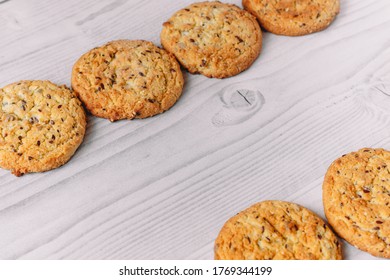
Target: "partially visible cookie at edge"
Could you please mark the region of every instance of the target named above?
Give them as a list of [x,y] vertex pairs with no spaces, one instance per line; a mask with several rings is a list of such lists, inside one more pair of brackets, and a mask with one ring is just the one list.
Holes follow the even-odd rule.
[[294,36],[299,36],[309,34],[320,31],[328,27],[333,21],[339,12],[340,8],[340,0],[300,0],[296,1],[286,0],[243,0],[243,4],[244,8],[256,16],[263,28],[270,32],[281,35]]
[[69,160],[82,142],[85,134],[86,126],[86,116],[80,101],[72,91],[65,86],[59,86],[47,81],[22,81],[5,86],[0,89],[0,99],[1,103],[0,112],[0,167],[11,171],[14,175],[20,176],[26,173],[47,171],[61,166]]
[[365,148],[358,151],[347,154],[334,161],[330,166],[325,176],[323,186],[323,195],[324,211],[329,222],[340,236],[354,246],[375,256],[379,257],[390,258],[390,152],[383,149],[377,149]]
[[292,203],[280,201],[264,201],[251,206],[228,220],[224,225],[215,242],[215,259],[224,260],[299,260],[311,259],[336,260],[342,259],[341,246],[336,236],[323,220],[315,214],[302,206]]
[[226,78],[236,75],[250,67],[259,55],[262,47],[262,35],[260,27],[255,18],[248,12],[234,5],[217,2],[199,2],[191,5],[175,13],[168,21],[163,24],[163,29],[161,33],[161,42],[164,48],[175,55],[178,60],[189,72],[194,74],[199,73],[211,78]]
[[72,73],[72,87],[87,108],[93,115],[114,121],[123,119],[146,118],[163,112],[172,107],[181,95],[184,84],[184,80],[180,66],[173,55],[149,42],[140,40],[116,40],[91,50],[85,54],[75,63]]

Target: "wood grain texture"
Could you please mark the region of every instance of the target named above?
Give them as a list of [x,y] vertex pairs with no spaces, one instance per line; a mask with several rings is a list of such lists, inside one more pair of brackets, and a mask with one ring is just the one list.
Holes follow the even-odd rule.
[[[209,79],[199,75],[186,75],[185,91],[177,104],[166,113],[149,119],[111,123],[106,120],[90,117],[85,141],[72,160],[62,168],[49,172],[16,178],[4,170],[0,170],[0,259],[213,259],[213,242],[224,222],[232,215],[256,202],[267,199],[287,200],[301,204],[324,217],[321,199],[321,184],[327,168],[333,160],[343,154],[366,146],[390,148],[390,2],[386,0],[341,0],[341,13],[327,30],[308,36],[293,38],[264,33],[263,53],[250,69],[235,77],[223,80]],[[87,50],[111,40],[124,38],[150,40],[159,45],[160,26],[173,12],[193,1],[156,1],[126,0],[84,1],[73,0],[65,1],[11,0],[0,4],[0,87],[20,79],[49,79],[56,83],[69,85],[72,65]],[[345,244],[345,257],[351,259],[375,259],[369,255]],[[225,1],[240,5],[240,1]]]

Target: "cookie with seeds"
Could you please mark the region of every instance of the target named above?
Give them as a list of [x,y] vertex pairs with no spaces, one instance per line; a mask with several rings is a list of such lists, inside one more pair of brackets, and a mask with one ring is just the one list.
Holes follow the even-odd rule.
[[325,176],[323,186],[323,201],[325,213],[329,222],[340,236],[354,246],[375,256],[379,257],[390,258],[390,152],[383,149],[377,149],[365,148],[355,152],[349,153],[334,161],[329,168]]
[[21,81],[6,86],[0,90],[0,99],[1,103],[0,112],[0,167],[11,171],[14,175],[20,176],[26,173],[47,171],[61,166],[69,160],[82,142],[85,134],[86,126],[86,116],[80,101],[72,91],[65,86],[59,86],[47,81]]
[[93,49],[86,53],[75,63],[72,73],[72,87],[87,108],[93,115],[114,121],[124,119],[144,118],[153,116],[167,110],[175,104],[182,92],[184,81],[180,67],[174,56],[150,42],[139,40],[117,40]]
[[292,203],[280,201],[265,201],[256,204],[241,212],[227,221],[220,232],[215,242],[215,259],[222,260],[304,260],[308,259],[313,260],[337,260],[342,259],[341,246],[336,236],[320,217],[302,206]]
[[261,51],[262,43],[262,35],[261,30],[255,18],[249,13],[241,9],[234,5],[217,2],[199,2],[191,5],[175,13],[168,21],[163,24],[163,29],[161,33],[161,42],[164,48],[173,53],[182,65],[191,73],[199,73],[211,78],[224,78],[233,76],[249,68],[259,55]]
[[333,21],[339,12],[340,8],[340,4],[339,0],[243,0],[243,4],[244,8],[257,17],[262,27],[270,32],[281,35],[294,36],[300,36],[320,31],[328,27]]

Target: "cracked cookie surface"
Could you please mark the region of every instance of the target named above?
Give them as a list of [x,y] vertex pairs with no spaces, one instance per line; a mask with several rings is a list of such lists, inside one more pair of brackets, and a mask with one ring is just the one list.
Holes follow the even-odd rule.
[[180,67],[174,56],[150,42],[138,40],[120,40],[110,42],[100,47],[94,48],[82,56],[73,67],[72,76],[72,87],[87,108],[93,115],[114,121],[122,119],[145,118],[164,112],[174,105],[182,92],[184,81]]
[[244,8],[257,17],[262,27],[270,32],[281,35],[294,36],[300,36],[320,31],[328,27],[332,22],[334,20],[340,9],[340,4],[339,0],[243,0],[243,4]]
[[260,27],[255,18],[249,13],[241,9],[234,5],[217,2],[200,2],[191,5],[175,13],[168,21],[163,24],[163,29],[161,33],[161,42],[164,48],[173,53],[182,65],[191,73],[199,73],[211,78],[224,78],[233,76],[249,68],[259,55],[261,51],[262,43],[262,35]]
[[326,173],[323,185],[323,200],[325,213],[329,222],[340,236],[354,246],[375,256],[381,257],[390,258],[390,152],[382,149],[374,149],[366,148],[343,156],[333,162]]
[[0,99],[1,103],[0,112],[0,166],[11,171],[15,176],[20,176],[26,173],[47,171],[58,167],[64,164],[72,157],[84,138],[86,126],[86,117],[80,101],[72,91],[64,86],[59,86],[47,81],[22,81],[5,86],[0,91]]
[[299,205],[292,203],[280,201],[265,201],[256,204],[241,212],[227,221],[220,232],[215,242],[215,259],[228,260],[270,260],[274,259],[285,260],[289,259],[293,260],[316,259],[341,259],[342,257],[340,244],[336,236],[320,217],[303,207]]

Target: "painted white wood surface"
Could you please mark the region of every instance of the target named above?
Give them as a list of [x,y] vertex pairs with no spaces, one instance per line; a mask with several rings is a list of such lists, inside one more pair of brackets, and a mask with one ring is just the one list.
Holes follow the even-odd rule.
[[[213,259],[213,242],[224,222],[232,215],[258,201],[269,199],[287,200],[302,204],[324,217],[321,199],[321,188],[323,177],[329,164],[340,155],[366,146],[390,148],[390,0],[342,0],[342,12],[327,31],[308,36],[293,38],[264,33],[264,50],[251,69],[235,77],[221,80],[186,74],[186,85],[182,98],[170,111],[149,119],[111,123],[106,120],[90,117],[86,139],[72,160],[62,168],[50,172],[17,178],[0,169],[0,259]],[[70,85],[70,69],[79,56],[91,48],[118,38],[151,40],[158,45],[161,25],[174,12],[192,1],[90,0],[47,1],[29,0],[10,0],[0,4],[0,87],[20,79],[48,79],[57,83]],[[369,255],[345,244],[345,257],[349,259],[375,259]],[[252,90],[246,94],[251,104],[245,102],[233,92],[237,89]],[[241,5],[240,1],[226,1]]]

